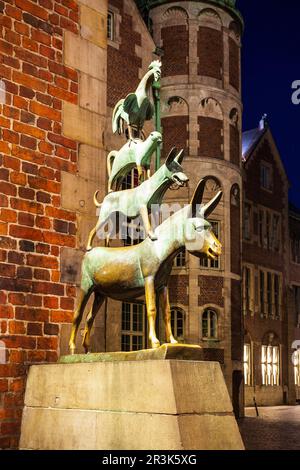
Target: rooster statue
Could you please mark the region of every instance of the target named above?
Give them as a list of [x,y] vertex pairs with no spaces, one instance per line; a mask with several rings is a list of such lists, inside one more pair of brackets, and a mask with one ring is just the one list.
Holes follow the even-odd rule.
[[115,106],[112,117],[112,127],[113,133],[117,133],[121,134],[125,132],[124,123],[126,123],[128,128],[129,139],[140,138],[145,121],[152,119],[154,112],[154,107],[150,99],[150,90],[151,92],[153,82],[159,81],[161,74],[161,62],[158,60],[152,62],[149,67],[149,69],[140,82],[135,92],[128,94],[126,98],[119,101]]

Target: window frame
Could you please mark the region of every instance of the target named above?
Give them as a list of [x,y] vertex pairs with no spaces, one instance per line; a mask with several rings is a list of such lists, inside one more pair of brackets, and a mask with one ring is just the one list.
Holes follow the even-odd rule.
[[[219,257],[215,260],[213,260],[209,258],[204,257],[199,259],[200,269],[210,270],[209,269],[216,271],[220,271],[222,269],[221,256],[217,256]],[[221,242],[221,221],[219,220],[213,219],[215,220],[208,220],[208,221],[211,225],[214,233],[217,239]],[[216,225],[217,229],[217,231],[214,230],[214,225]],[[214,266],[215,262],[218,265]]]
[[[121,308],[122,308],[121,315],[121,351],[134,351],[142,349],[145,349],[146,345],[146,328],[147,324],[146,319],[146,310],[144,302],[129,302],[123,301]],[[138,330],[134,329],[134,308],[136,305],[138,308],[142,307],[142,330]],[[125,306],[129,306],[129,329],[124,329],[123,327],[125,323],[123,316],[123,309]],[[134,338],[138,338],[142,338],[141,344],[142,348],[135,349],[133,348]],[[129,349],[124,349],[123,345],[126,343],[123,340],[123,336],[129,338]]]
[[[181,308],[176,306],[172,306],[170,310],[171,310],[171,326],[173,335],[176,340],[180,342],[184,342],[185,336],[185,317],[186,319],[185,311]],[[178,315],[179,313],[182,317],[182,334],[178,336]]]
[[[244,343],[243,363],[244,367],[244,382],[245,386],[252,386],[253,381],[252,366],[252,344],[250,343]],[[248,360],[245,359],[246,355],[246,350],[248,350],[247,354],[247,358]],[[246,372],[246,364],[248,366],[247,375]]]
[[113,11],[109,10],[108,9],[107,20],[107,38],[108,40],[113,42],[115,39],[115,15]]
[[[260,185],[261,189],[270,193],[272,193],[274,188],[273,173],[273,168],[271,164],[267,162],[263,161],[261,161],[260,166]],[[266,170],[265,172],[263,171]]]
[[[280,376],[281,359],[280,356],[280,345],[276,346],[266,345],[263,344],[261,347],[261,363],[262,385],[265,386],[271,387],[276,387],[280,386],[281,377]],[[274,359],[274,354],[275,350],[277,354],[277,363]],[[276,375],[276,380],[273,379]]]
[[[206,307],[202,313],[201,318],[201,336],[203,341],[218,341],[219,337],[218,313],[215,308],[211,307]],[[207,321],[207,336],[204,336],[204,329],[203,325],[204,321]],[[211,331],[212,329],[216,332],[214,336],[211,335]],[[204,319],[205,313],[208,316],[206,320]],[[213,329],[212,326],[212,321],[214,321],[214,324]]]

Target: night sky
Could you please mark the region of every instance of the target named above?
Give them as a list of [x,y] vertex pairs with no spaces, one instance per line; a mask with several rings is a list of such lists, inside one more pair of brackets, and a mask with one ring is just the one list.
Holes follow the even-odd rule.
[[238,0],[237,6],[242,13],[245,21],[245,29],[242,54],[243,60],[242,72],[243,76],[243,100],[244,106],[243,129],[247,130],[257,127],[259,120],[264,113],[268,113],[268,121],[282,158],[291,184],[290,195],[290,201],[300,208],[300,105],[292,104],[292,83],[296,80],[300,80],[300,0]]

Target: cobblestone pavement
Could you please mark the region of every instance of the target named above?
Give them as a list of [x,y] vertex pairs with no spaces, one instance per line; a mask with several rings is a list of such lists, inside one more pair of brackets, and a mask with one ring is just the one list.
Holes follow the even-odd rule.
[[276,407],[259,407],[259,417],[257,418],[254,408],[246,408],[245,413],[245,418],[240,419],[238,423],[245,446],[247,450],[300,450],[300,406],[280,406]]

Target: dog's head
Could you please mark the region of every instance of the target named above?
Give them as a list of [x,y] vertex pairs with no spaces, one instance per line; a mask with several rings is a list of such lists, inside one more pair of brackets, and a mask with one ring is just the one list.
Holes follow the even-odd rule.
[[176,148],[172,148],[166,160],[165,164],[168,172],[167,176],[172,182],[180,187],[186,185],[189,180],[187,176],[183,171],[181,164],[183,160],[184,156],[184,150],[181,150],[178,154]]

